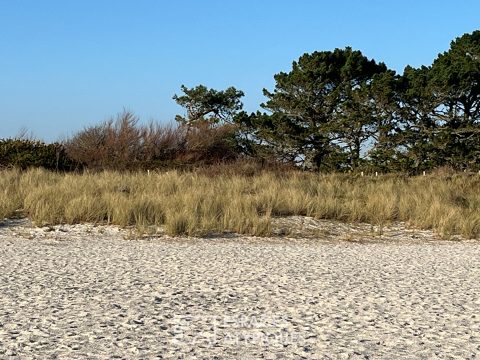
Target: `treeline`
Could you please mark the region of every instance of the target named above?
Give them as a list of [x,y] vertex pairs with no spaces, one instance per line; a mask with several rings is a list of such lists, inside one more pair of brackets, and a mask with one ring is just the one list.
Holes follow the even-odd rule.
[[281,72],[275,76],[276,85],[273,91],[263,90],[267,100],[262,106],[267,112],[239,116],[239,122],[256,144],[268,150],[283,161],[296,162],[310,169],[333,170],[337,171],[367,169],[384,172],[397,171],[414,173],[439,167],[446,166],[461,170],[480,168],[480,30],[453,40],[447,52],[438,55],[432,65],[419,68],[407,66],[402,74],[397,74],[382,63],[378,63],[349,48],[306,54],[294,62],[290,72]]
[[276,84],[273,90],[263,89],[267,101],[260,106],[264,110],[249,114],[241,110],[243,92],[232,87],[219,91],[200,85],[192,88],[182,87],[182,95],[174,95],[174,100],[185,108],[186,114],[176,117],[176,124],[169,126],[156,124],[140,125],[133,114],[124,112],[115,119],[85,129],[61,144],[43,144],[29,140],[9,139],[0,142],[0,166],[40,166],[59,169],[115,169],[120,170],[202,166],[248,159],[264,164],[279,164],[317,171],[367,171],[416,173],[445,166],[458,170],[480,170],[480,30],[453,40],[449,50],[437,56],[431,65],[418,68],[407,66],[402,75],[350,48],[304,54],[294,63],[290,72],[280,72],[274,76]]

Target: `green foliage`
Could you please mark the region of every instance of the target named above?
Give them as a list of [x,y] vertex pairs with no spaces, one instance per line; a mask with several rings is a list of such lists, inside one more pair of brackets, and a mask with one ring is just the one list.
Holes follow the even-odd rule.
[[466,34],[452,42],[449,51],[439,55],[431,66],[423,66],[417,69],[407,66],[401,76],[350,48],[304,54],[293,64],[290,73],[282,72],[274,76],[276,83],[274,91],[263,90],[268,99],[262,106],[269,113],[239,114],[235,118],[245,135],[245,147],[253,156],[274,157],[283,162],[302,164],[304,168],[335,171],[368,169],[383,172],[398,171],[415,173],[443,166],[447,166],[461,170],[465,169],[478,170],[480,166],[480,31]]
[[[288,73],[282,72],[274,76],[276,83],[273,93],[264,88],[264,94],[269,100],[261,106],[271,114],[258,113],[252,118],[243,118],[241,123],[251,128],[254,137],[274,150],[283,160],[301,162],[305,167],[313,169],[325,169],[354,168],[359,166],[361,148],[374,130],[375,120],[372,115],[371,88],[374,76],[388,71],[383,63],[378,64],[362,55],[360,51],[354,51],[348,48],[305,54],[292,64],[292,70]],[[343,158],[344,164],[339,166],[338,161]]]
[[234,87],[230,87],[223,91],[219,91],[200,85],[190,89],[182,85],[181,90],[185,95],[179,96],[174,94],[173,98],[178,104],[187,110],[187,115],[184,117],[177,115],[175,119],[182,124],[194,125],[196,123],[205,121],[210,124],[217,124],[232,123],[236,113],[242,109],[243,105],[240,100],[245,94],[241,91],[237,91]]
[[24,139],[0,139],[0,168],[4,168],[17,167],[23,169],[34,167],[42,167],[51,170],[71,170],[74,166],[74,162],[67,156],[63,145],[58,143],[46,144],[40,141]]
[[240,132],[235,120],[243,106],[240,99],[244,96],[243,92],[230,87],[225,90],[219,91],[200,85],[190,89],[182,85],[181,90],[185,95],[179,96],[174,94],[173,99],[188,111],[185,117],[177,115],[175,119],[180,124],[180,128],[185,129],[185,141],[183,151],[181,155],[182,161],[204,165],[234,160],[238,158],[244,151],[247,143]]
[[439,147],[444,154],[447,165],[462,169],[480,165],[480,31],[475,31],[471,34],[466,34],[452,41],[449,51],[439,55],[432,65],[430,82],[432,90],[436,97],[437,102],[431,116],[439,123]]
[[404,158],[404,163],[413,173],[442,166],[447,166],[457,169],[478,169],[480,165],[480,31],[476,31],[471,34],[466,34],[452,42],[449,51],[440,54],[430,67],[424,66],[417,69],[407,66],[400,81],[401,85],[398,91],[399,117],[396,122],[401,130],[392,140],[397,145],[395,156]]
[[417,70],[407,65],[402,76],[397,79],[394,101],[397,113],[394,123],[394,133],[390,132],[385,140],[389,142],[389,153],[383,154],[383,160],[394,159],[385,170],[398,170],[417,173],[421,171],[433,168],[440,164],[440,158],[438,152],[434,152],[437,139],[437,124],[431,116],[432,110],[435,106],[436,100],[430,84],[431,68],[423,66]]

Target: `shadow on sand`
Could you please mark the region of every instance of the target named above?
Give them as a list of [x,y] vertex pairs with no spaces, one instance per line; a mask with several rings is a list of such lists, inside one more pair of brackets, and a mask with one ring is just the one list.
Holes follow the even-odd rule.
[[10,218],[6,219],[0,220],[0,229],[5,228],[10,228],[14,227],[25,226],[30,225],[30,220],[26,218]]

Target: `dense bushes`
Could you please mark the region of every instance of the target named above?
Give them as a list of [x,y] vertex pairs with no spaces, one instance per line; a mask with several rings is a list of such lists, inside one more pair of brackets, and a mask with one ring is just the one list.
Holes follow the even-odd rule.
[[236,139],[236,126],[228,124],[213,127],[208,122],[200,122],[194,125],[161,125],[153,122],[147,125],[140,125],[136,116],[129,112],[123,112],[114,119],[84,129],[63,143],[46,144],[40,141],[24,139],[10,139],[0,140],[0,167],[5,168],[17,167],[23,169],[34,167],[42,167],[46,169],[66,171],[75,170],[124,170],[167,169],[188,169],[231,162],[238,159],[241,152]]
[[51,170],[69,170],[73,169],[74,165],[73,161],[68,157],[62,144],[57,143],[47,144],[40,141],[24,139],[0,139],[0,168],[17,167],[23,169],[31,167],[42,167]]
[[192,125],[164,126],[154,123],[147,125],[139,125],[138,118],[129,112],[123,112],[116,118],[95,126],[89,127],[78,133],[65,143],[66,152],[70,158],[83,167],[94,170],[127,170],[169,168],[188,168],[232,161],[239,157],[239,151],[235,141],[236,128],[232,125],[226,125],[214,127],[205,122]]

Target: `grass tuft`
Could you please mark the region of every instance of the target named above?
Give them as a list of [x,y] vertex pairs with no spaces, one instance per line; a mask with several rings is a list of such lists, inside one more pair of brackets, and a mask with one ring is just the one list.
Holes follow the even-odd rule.
[[226,231],[258,236],[267,236],[272,233],[271,218],[275,216],[306,215],[321,219],[330,219],[353,222],[367,222],[381,227],[390,222],[403,221],[417,228],[434,230],[443,237],[459,234],[469,238],[480,238],[480,177],[460,174],[445,176],[438,175],[406,178],[401,176],[355,177],[344,175],[325,175],[290,171],[279,176],[274,172],[262,172],[245,176],[234,173],[212,176],[205,175],[205,170],[197,172],[132,173],[104,172],[93,174],[60,174],[38,169],[23,171],[13,169],[0,171],[0,218],[16,216],[20,213],[30,217],[37,225],[70,224],[84,222],[103,223],[142,228],[163,226],[168,234],[199,236]]

